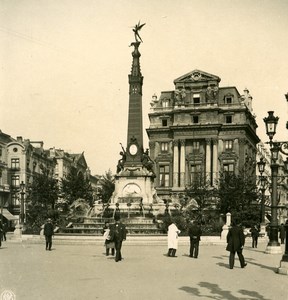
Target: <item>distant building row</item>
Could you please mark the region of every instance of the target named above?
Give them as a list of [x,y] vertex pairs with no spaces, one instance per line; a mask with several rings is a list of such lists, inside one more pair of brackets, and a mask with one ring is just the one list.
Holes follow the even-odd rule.
[[70,167],[74,167],[85,176],[89,178],[96,197],[97,191],[97,178],[91,175],[83,152],[79,154],[71,154],[60,149],[51,148],[48,150],[43,149],[43,141],[32,141],[18,137],[15,139],[9,135],[4,133],[0,130],[0,203],[1,209],[0,213],[9,220],[16,219],[20,212],[20,199],[19,195],[21,181],[28,187],[33,181],[33,177],[37,174],[42,174],[46,172],[55,179],[60,180],[68,175]]

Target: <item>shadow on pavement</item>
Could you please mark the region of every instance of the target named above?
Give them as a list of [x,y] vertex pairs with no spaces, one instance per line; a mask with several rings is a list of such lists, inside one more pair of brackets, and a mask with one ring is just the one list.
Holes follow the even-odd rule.
[[208,282],[199,282],[199,287],[203,289],[204,288],[208,289],[209,294],[214,294],[212,295],[208,295],[201,291],[197,288],[186,286],[180,287],[179,289],[195,296],[197,296],[197,298],[203,297],[205,299],[216,299],[235,300],[241,299],[246,300],[268,300],[270,299],[264,297],[257,292],[254,291],[242,290],[237,291],[244,296],[242,297],[232,295],[230,291],[221,289],[217,284],[213,284]]

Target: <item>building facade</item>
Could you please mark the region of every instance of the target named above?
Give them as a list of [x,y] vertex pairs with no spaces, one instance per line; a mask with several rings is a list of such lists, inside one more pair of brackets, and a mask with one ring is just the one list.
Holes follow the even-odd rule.
[[225,171],[238,173],[245,168],[247,172],[255,175],[256,147],[259,139],[256,133],[257,125],[252,110],[252,98],[247,89],[242,96],[236,87],[220,87],[219,84],[221,79],[217,76],[198,70],[194,70],[174,80],[175,89],[171,91],[162,91],[159,99],[155,94],[152,99],[149,115],[150,124],[147,132],[149,139],[150,157],[155,163],[155,171],[156,175],[155,184],[158,196],[163,199],[176,198],[201,174],[211,186],[216,184],[220,172]]
[[[78,154],[71,154],[59,149],[52,148],[47,150],[43,148],[44,144],[43,141],[31,141],[28,139],[24,139],[20,136],[15,139],[8,135],[0,131],[0,213],[2,218],[4,217],[9,221],[14,221],[18,220],[21,210],[21,191],[23,199],[22,206],[23,214],[26,215],[26,201],[25,201],[27,190],[33,181],[34,176],[45,173],[61,182],[61,179],[67,176],[71,167],[74,167],[87,178],[91,179],[91,185],[95,192],[95,201],[98,187],[96,177],[91,175],[83,152]],[[24,189],[22,192],[21,189],[21,182]]]

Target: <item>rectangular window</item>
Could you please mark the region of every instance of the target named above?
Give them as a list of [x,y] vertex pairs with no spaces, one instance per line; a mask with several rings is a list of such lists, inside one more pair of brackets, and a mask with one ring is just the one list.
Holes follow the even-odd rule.
[[200,94],[194,94],[193,97],[193,103],[196,104],[200,104]]
[[230,123],[228,124],[232,123],[232,116],[226,116],[226,123]]
[[11,183],[12,187],[19,187],[20,183],[19,175],[13,175],[11,178]]
[[159,166],[159,186],[162,187],[169,187],[169,165],[162,165],[164,166]]
[[232,150],[233,148],[233,140],[226,140],[225,143],[225,150]]
[[161,151],[163,152],[167,152],[168,150],[168,142],[162,142],[161,145]]
[[226,104],[232,104],[232,97],[228,96],[230,97],[226,97],[225,100]]
[[19,158],[12,158],[11,161],[11,168],[14,169],[20,169],[20,162]]
[[191,184],[195,184],[196,183],[200,180],[201,170],[201,165],[191,165]]
[[193,116],[193,122],[194,124],[199,123],[199,116]]
[[163,108],[167,108],[169,103],[168,100],[163,100],[162,102],[162,106]]
[[11,197],[12,199],[12,205],[15,206],[19,206],[20,204],[19,198],[18,198],[17,194],[13,193]]
[[193,141],[192,148],[193,146],[193,152],[198,152],[200,149],[200,142],[198,141]]
[[165,127],[167,126],[167,119],[163,120],[162,121],[162,126]]
[[223,164],[223,171],[229,173],[234,173],[234,164],[228,163],[227,164]]

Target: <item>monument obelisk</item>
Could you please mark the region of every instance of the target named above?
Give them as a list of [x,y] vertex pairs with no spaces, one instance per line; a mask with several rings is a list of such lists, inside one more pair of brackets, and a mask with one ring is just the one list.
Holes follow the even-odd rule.
[[145,25],[139,22],[133,29],[135,41],[130,44],[134,47],[132,54],[132,67],[131,72],[128,76],[129,82],[129,104],[128,119],[127,142],[126,149],[121,145],[123,151],[119,152],[123,157],[118,161],[117,170],[115,177],[115,189],[110,202],[112,205],[118,203],[117,206],[127,208],[127,203],[137,206],[151,204],[155,201],[155,196],[156,192],[154,186],[154,180],[153,163],[150,159],[148,152],[148,150],[144,151],[143,144],[142,104],[142,94],[143,78],[140,67],[140,58],[139,45],[143,42],[139,34],[140,29]]

